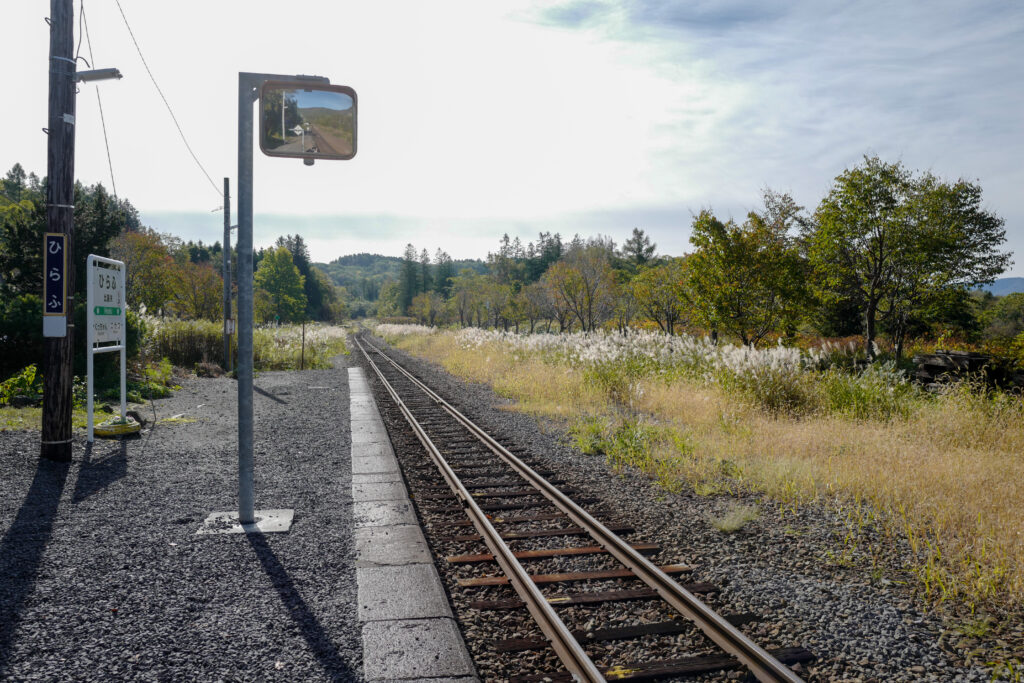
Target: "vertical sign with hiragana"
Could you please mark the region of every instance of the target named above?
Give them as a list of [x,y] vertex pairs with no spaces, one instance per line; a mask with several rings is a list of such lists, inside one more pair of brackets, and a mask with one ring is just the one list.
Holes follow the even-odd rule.
[[66,337],[67,297],[67,236],[62,233],[44,233],[44,285],[43,289],[44,299],[44,312],[43,329],[45,337]]

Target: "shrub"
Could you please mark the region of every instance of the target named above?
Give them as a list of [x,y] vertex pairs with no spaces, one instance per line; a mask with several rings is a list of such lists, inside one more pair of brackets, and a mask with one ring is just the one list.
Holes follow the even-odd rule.
[[35,403],[41,400],[43,388],[42,381],[42,375],[37,373],[37,366],[29,365],[13,376],[0,383],[0,405],[11,405],[20,399],[31,403]]
[[837,413],[860,420],[875,419],[888,420],[907,417],[920,392],[892,362],[871,364],[855,374],[831,368],[823,374],[818,385],[823,410],[827,413]]

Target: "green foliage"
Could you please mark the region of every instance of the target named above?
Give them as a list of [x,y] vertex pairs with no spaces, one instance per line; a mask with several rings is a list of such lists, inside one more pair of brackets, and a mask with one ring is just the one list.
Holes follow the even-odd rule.
[[908,381],[905,375],[897,369],[894,362],[870,364],[857,374],[833,368],[823,373],[817,385],[822,411],[831,414],[839,414],[860,420],[876,419],[887,420],[908,417],[915,401],[921,399],[921,391]]
[[35,295],[23,294],[9,297],[0,297],[0,377],[4,377],[27,365],[41,365],[43,360],[42,311],[43,310],[41,296]]
[[716,373],[717,382],[726,392],[777,415],[801,415],[813,411],[816,405],[813,387],[813,380],[801,369],[781,365],[764,365],[755,369],[738,372],[726,367],[719,368]]
[[687,260],[681,257],[667,259],[653,266],[641,269],[640,273],[631,281],[630,288],[641,315],[655,322],[664,333],[674,334],[678,323],[684,320],[690,311],[690,294],[687,286],[689,279]]
[[1024,333],[1024,293],[1012,293],[994,300],[982,316],[982,321],[985,326],[985,333],[987,338],[1012,338]]
[[708,211],[703,211],[694,219],[690,241],[698,248],[687,260],[690,297],[698,320],[710,329],[731,333],[745,344],[755,344],[774,330],[791,328],[798,318],[801,305],[806,302],[804,266],[796,245],[787,232],[798,223],[801,209],[787,196],[766,191],[764,213],[751,212],[743,224],[723,223]]
[[18,373],[0,383],[0,405],[11,405],[13,400],[21,399],[33,404],[41,400],[43,388],[42,381],[42,375],[37,373],[37,367],[33,364],[24,368]]
[[263,257],[255,274],[256,298],[256,313],[263,322],[299,322],[305,319],[306,311],[305,279],[294,264],[291,253],[285,246],[269,250]]
[[888,322],[899,357],[909,323],[945,292],[987,282],[1003,271],[1010,257],[996,250],[1005,240],[1004,220],[981,208],[981,186],[961,180],[951,183],[943,182],[928,173],[916,178],[901,165],[866,157],[862,165],[842,172],[815,213],[815,224],[804,231],[809,258],[814,271],[817,294],[825,301],[856,300],[864,323],[865,347],[870,358],[874,356],[873,343],[879,322]]

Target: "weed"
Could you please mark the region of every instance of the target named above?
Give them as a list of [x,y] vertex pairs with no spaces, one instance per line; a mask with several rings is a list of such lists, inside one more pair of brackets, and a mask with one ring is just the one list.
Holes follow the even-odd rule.
[[757,506],[741,504],[735,501],[731,501],[728,509],[722,516],[711,516],[707,519],[715,528],[724,533],[731,534],[741,529],[749,523],[755,520],[760,516],[760,512]]

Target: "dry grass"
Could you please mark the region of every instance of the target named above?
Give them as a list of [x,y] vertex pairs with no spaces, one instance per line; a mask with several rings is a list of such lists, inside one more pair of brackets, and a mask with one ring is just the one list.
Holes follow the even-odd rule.
[[952,396],[920,405],[908,419],[887,422],[857,421],[837,417],[777,418],[737,405],[714,389],[675,384],[648,387],[641,408],[647,413],[685,425],[702,460],[726,459],[736,463],[752,485],[792,505],[813,499],[865,503],[879,513],[890,529],[905,535],[921,561],[914,568],[928,593],[936,599],[956,599],[974,603],[996,602],[1018,604],[1024,600],[1024,429],[1019,410],[1003,410],[967,396]]
[[1018,398],[989,399],[966,389],[932,400],[916,402],[905,417],[889,420],[856,420],[842,416],[812,415],[799,418],[771,415],[724,393],[722,388],[678,380],[668,384],[644,380],[636,406],[641,421],[625,422],[620,409],[576,371],[511,353],[497,345],[471,349],[459,348],[450,335],[398,338],[394,343],[412,353],[439,363],[458,377],[486,383],[518,403],[518,410],[571,420],[586,415],[595,434],[626,424],[635,434],[638,424],[655,424],[658,436],[647,440],[644,467],[668,487],[688,484],[701,494],[726,493],[737,487],[760,491],[793,507],[818,500],[848,511],[852,528],[875,520],[892,538],[908,542],[915,555],[911,568],[929,598],[978,605],[1019,608],[1024,602],[1024,410]]

